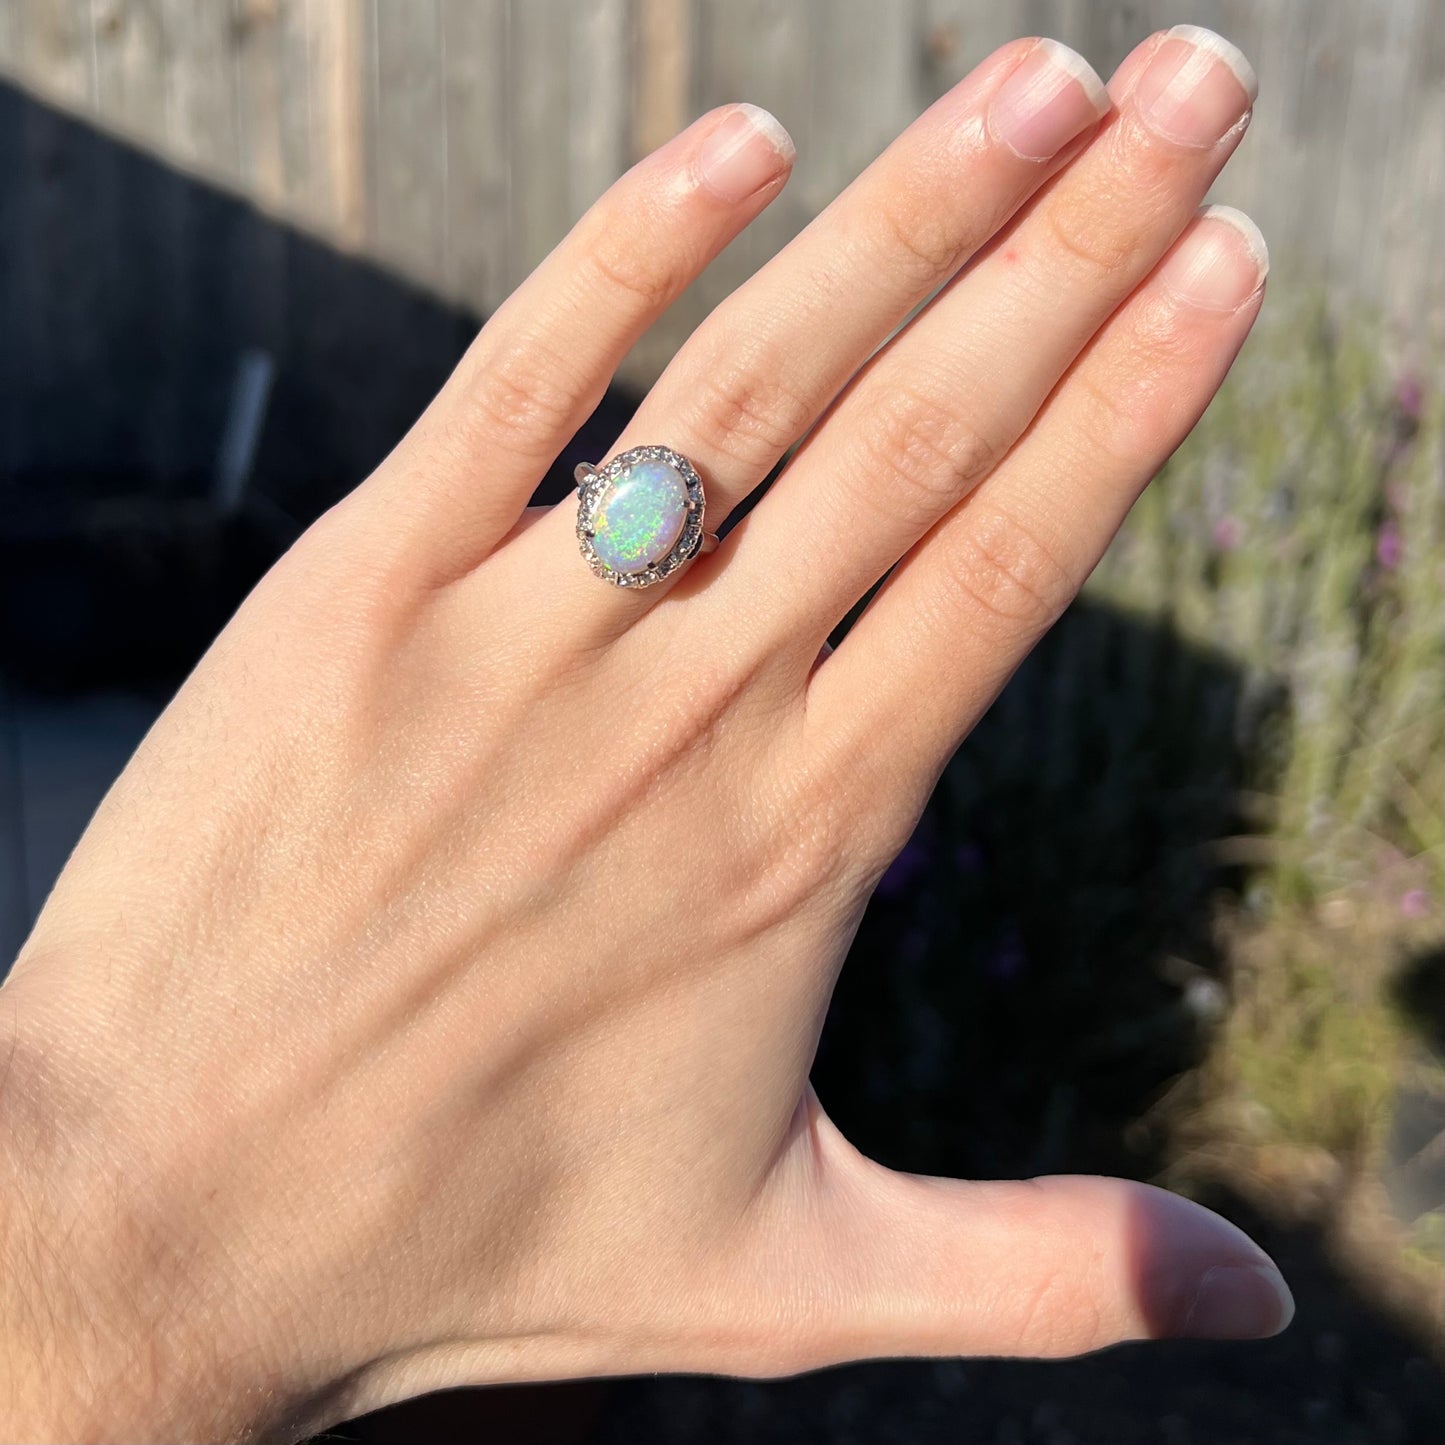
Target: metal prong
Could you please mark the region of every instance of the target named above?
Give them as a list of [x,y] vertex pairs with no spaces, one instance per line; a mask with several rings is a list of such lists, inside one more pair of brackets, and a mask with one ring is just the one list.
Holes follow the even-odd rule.
[[584,485],[589,478],[597,474],[597,468],[589,463],[584,462],[577,465],[574,469],[574,478],[579,486]]

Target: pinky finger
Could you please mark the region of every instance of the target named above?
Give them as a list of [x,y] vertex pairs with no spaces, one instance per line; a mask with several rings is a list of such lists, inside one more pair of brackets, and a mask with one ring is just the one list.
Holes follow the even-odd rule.
[[906,830],[946,761],[1033,645],[1062,612],[1094,568],[1140,492],[1193,426],[1219,387],[1259,310],[1268,260],[1263,240],[1250,219],[1228,207],[1205,207],[1154,272],[1094,338],[998,469],[905,555],[835,654],[817,669],[809,685],[808,715],[825,737],[827,750],[908,812],[895,821]]

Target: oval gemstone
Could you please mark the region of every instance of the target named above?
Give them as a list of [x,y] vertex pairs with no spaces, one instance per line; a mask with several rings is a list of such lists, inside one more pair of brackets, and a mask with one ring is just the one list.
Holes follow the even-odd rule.
[[667,555],[680,537],[687,517],[687,485],[681,473],[668,462],[657,460],[640,460],[610,481],[594,516],[592,546],[603,564],[622,574],[636,573]]

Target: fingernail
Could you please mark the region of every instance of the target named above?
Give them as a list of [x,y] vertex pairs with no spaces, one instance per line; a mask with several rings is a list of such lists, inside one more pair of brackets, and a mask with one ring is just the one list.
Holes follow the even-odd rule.
[[1267,1264],[1211,1267],[1202,1277],[1181,1333],[1184,1338],[1207,1339],[1258,1339],[1278,1334],[1290,1323],[1294,1313],[1294,1303],[1291,1293],[1277,1270]]
[[1231,207],[1211,204],[1200,211],[1198,220],[1175,247],[1159,268],[1158,277],[1188,304],[1208,309],[1232,311],[1253,296],[1269,272],[1268,250],[1259,229],[1247,215]]
[[742,202],[791,167],[796,152],[792,139],[778,120],[768,112],[754,105],[741,103],[718,124],[704,143],[698,162],[699,175],[704,185],[720,199],[729,203]]
[[1041,38],[1002,85],[989,106],[988,121],[992,133],[1023,159],[1040,161],[1052,158],[1063,146],[1103,116],[1110,106],[1103,82],[1083,57],[1056,41]]
[[1156,133],[1179,144],[1200,147],[1214,145],[1247,114],[1258,92],[1257,80],[1251,63],[1236,46],[1213,32],[1194,25],[1179,25],[1170,30],[1135,87],[1134,98],[1139,116]]

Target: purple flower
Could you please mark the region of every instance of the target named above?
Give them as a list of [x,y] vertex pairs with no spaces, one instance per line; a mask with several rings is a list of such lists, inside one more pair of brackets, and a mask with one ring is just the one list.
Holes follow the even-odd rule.
[[1381,567],[1393,571],[1398,567],[1403,557],[1404,546],[1402,535],[1398,526],[1392,518],[1382,524],[1377,535],[1376,544],[1376,559]]
[[1424,888],[1413,888],[1406,891],[1400,899],[1399,908],[1402,915],[1407,918],[1416,919],[1428,916],[1432,912],[1430,897]]
[[1217,549],[1224,552],[1233,551],[1243,539],[1243,528],[1239,521],[1232,516],[1225,516],[1216,521],[1212,530],[1213,542]]
[[1417,422],[1421,419],[1424,403],[1424,389],[1422,381],[1417,374],[1411,372],[1403,374],[1397,381],[1395,393],[1395,402],[1397,409],[1402,416],[1412,422]]

